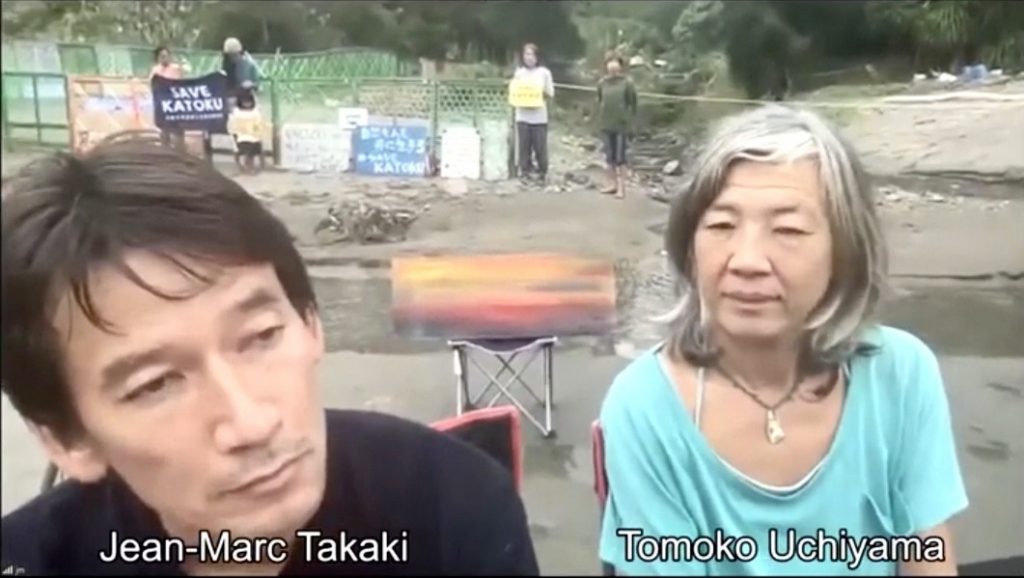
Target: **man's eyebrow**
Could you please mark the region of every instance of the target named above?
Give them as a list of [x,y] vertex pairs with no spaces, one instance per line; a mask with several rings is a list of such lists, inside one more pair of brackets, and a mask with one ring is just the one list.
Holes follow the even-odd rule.
[[231,314],[245,314],[249,313],[277,305],[281,303],[281,298],[276,294],[271,292],[264,288],[258,288],[247,296],[231,306],[229,310]]
[[[101,383],[104,390],[113,389],[121,384],[142,367],[164,361],[171,356],[170,347],[162,346],[151,349],[129,354],[121,357],[106,365],[101,371]],[[281,300],[279,296],[265,289],[261,288],[254,291],[228,308],[231,314],[243,315],[279,304]]]
[[101,371],[101,384],[103,390],[111,390],[119,386],[135,372],[145,366],[161,362],[171,354],[168,347],[158,347],[148,350],[129,354],[121,357],[106,365]]

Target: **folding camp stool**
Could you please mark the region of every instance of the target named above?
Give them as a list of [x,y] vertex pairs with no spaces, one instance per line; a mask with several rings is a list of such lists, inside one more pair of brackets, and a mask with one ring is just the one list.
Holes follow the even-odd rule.
[[[553,385],[553,348],[557,341],[556,337],[521,339],[451,340],[447,342],[453,351],[454,370],[456,377],[457,415],[461,415],[464,411],[475,408],[492,387],[498,390],[494,396],[484,407],[493,407],[503,397],[507,399],[546,437],[552,437],[555,433],[552,425]],[[537,395],[523,377],[539,353],[542,357],[543,369],[543,398]],[[543,423],[517,399],[512,390],[517,383],[545,410]],[[475,397],[469,394],[469,364],[474,365],[489,381]],[[495,375],[482,366],[471,354],[475,352],[490,355],[500,363],[500,368]],[[518,357],[529,355],[524,364],[517,370],[513,366]],[[500,380],[507,372],[510,376],[505,382]]]

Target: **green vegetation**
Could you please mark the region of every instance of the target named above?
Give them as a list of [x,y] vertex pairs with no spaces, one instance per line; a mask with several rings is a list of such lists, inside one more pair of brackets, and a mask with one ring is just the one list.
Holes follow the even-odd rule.
[[679,94],[714,92],[729,83],[751,97],[783,98],[788,92],[838,81],[822,71],[842,69],[872,72],[880,82],[891,62],[902,80],[912,72],[957,71],[965,63],[982,62],[991,68],[1020,69],[1024,64],[1024,0],[857,0],[802,2],[775,0],[629,0],[607,1],[513,0],[490,1],[454,0],[311,1],[289,0],[274,2],[171,0],[67,0],[39,1],[17,0],[3,3],[4,26],[7,37],[42,36],[66,41],[162,44],[217,49],[226,36],[237,36],[251,52],[303,52],[350,45],[388,49],[403,56],[465,62],[486,62],[493,67],[507,66],[522,42],[537,42],[562,79],[572,72],[588,83],[598,76],[605,52],[615,50],[627,57],[639,56],[644,64],[632,68],[643,89]]

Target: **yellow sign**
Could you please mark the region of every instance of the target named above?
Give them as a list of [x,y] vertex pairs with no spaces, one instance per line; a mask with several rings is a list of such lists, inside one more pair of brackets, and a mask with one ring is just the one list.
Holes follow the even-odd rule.
[[539,108],[544,106],[543,82],[532,79],[522,79],[520,78],[511,80],[509,87],[509,104],[514,107],[519,108]]

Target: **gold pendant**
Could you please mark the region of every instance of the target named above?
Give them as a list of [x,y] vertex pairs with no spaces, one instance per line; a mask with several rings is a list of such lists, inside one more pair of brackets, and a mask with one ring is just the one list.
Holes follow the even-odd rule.
[[767,414],[766,432],[767,438],[770,444],[775,445],[781,442],[785,437],[785,433],[778,419],[774,410],[769,410]]

